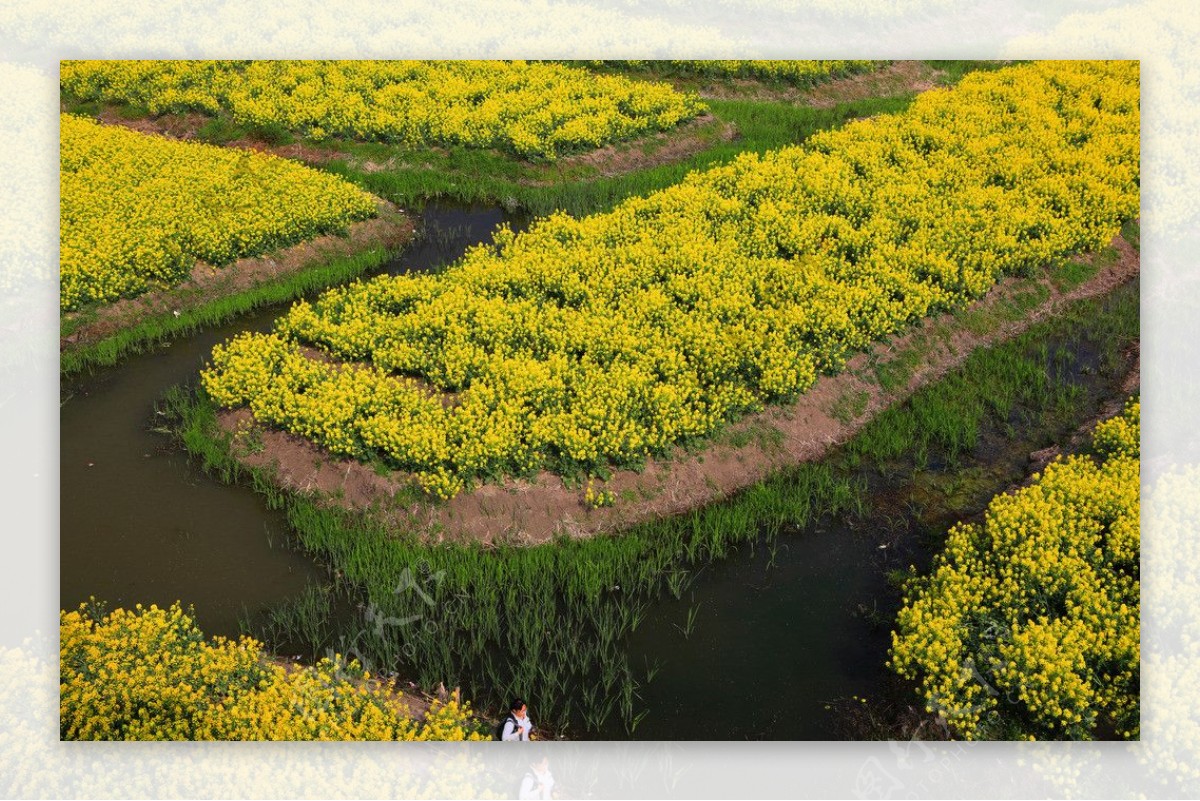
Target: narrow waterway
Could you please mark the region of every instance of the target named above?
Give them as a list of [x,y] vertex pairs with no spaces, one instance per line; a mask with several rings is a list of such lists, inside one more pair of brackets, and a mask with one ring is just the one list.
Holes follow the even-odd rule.
[[[173,448],[155,413],[155,405],[169,386],[194,383],[213,346],[242,331],[266,331],[286,306],[264,307],[221,327],[210,329],[64,385],[60,418],[60,604],[70,610],[94,596],[112,608],[179,602],[193,605],[201,627],[209,634],[237,635],[240,620],[300,594],[307,585],[328,580],[323,568],[291,547],[287,522],[249,488],[224,485],[189,462],[187,455]],[[486,241],[500,222],[522,229],[528,220],[491,207],[431,203],[422,211],[421,237],[381,269],[389,274],[434,269],[457,260],[468,247]]]

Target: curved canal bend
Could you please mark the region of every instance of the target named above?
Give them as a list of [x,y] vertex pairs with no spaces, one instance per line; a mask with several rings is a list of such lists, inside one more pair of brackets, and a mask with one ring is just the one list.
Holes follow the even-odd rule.
[[[213,346],[243,331],[268,331],[286,305],[261,308],[230,323],[173,342],[165,348],[130,357],[121,364],[63,384],[60,423],[60,605],[70,610],[94,596],[112,608],[181,602],[194,605],[198,623],[207,634],[237,635],[240,621],[301,593],[306,586],[327,581],[327,571],[289,546],[292,539],[282,512],[272,511],[249,487],[227,486],[209,476],[174,447],[155,416],[155,405],[168,387],[194,383]],[[528,221],[495,208],[431,203],[422,212],[422,236],[377,272],[401,273],[435,268],[457,260],[468,246],[488,241],[495,227],[504,222],[519,230]]]

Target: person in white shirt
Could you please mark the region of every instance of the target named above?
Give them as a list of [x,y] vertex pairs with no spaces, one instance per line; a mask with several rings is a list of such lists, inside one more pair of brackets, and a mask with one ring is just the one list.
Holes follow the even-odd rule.
[[503,725],[501,736],[502,741],[528,741],[533,727],[532,723],[528,716],[527,704],[521,699],[516,699],[510,707],[510,711]]
[[554,779],[549,770],[547,757],[542,757],[541,759],[530,764],[530,769],[523,777],[518,796],[521,801],[531,801],[535,799],[551,799],[554,783]]

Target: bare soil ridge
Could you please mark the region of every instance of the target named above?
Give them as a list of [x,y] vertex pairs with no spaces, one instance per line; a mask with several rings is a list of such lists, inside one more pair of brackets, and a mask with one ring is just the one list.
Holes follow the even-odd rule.
[[[723,122],[706,112],[671,129],[613,143],[587,152],[566,156],[549,165],[539,165],[534,174],[518,181],[529,186],[550,186],[562,181],[560,172],[581,167],[591,172],[581,180],[615,177],[645,169],[679,163],[717,144],[735,140],[739,134],[734,123]],[[780,102],[829,109],[840,104],[875,97],[890,97],[932,89],[944,73],[920,61],[897,61],[881,69],[831,80],[809,88],[778,85],[751,78],[723,78],[707,83],[697,92],[702,98]],[[257,151],[318,166],[340,159],[368,173],[385,171],[393,167],[392,161],[364,160],[337,150],[298,142],[281,146],[253,138],[238,138],[223,145]],[[96,116],[102,123],[181,140],[199,140],[199,132],[212,118],[196,112],[172,114],[132,119],[120,113],[115,106],[106,106]],[[695,79],[674,81],[681,91],[694,89]]]
[[[119,126],[142,133],[152,134],[183,141],[203,141],[198,133],[213,118],[197,112],[172,113],[140,118],[129,118],[119,113],[114,106],[106,106],[96,116],[102,124]],[[335,150],[298,143],[278,145],[254,138],[240,138],[222,143],[222,146],[253,150],[257,152],[300,161],[310,165],[319,165],[345,156]]]
[[[736,126],[728,122],[721,122],[706,112],[667,130],[609,144],[587,152],[563,157],[549,165],[529,165],[545,176],[522,179],[522,183],[531,186],[547,186],[559,184],[563,178],[556,176],[562,171],[581,166],[595,171],[584,180],[622,175],[638,170],[680,162],[718,143],[732,141],[738,136]],[[223,146],[240,148],[299,161],[311,166],[320,166],[330,162],[344,160],[355,168],[368,173],[385,172],[395,167],[395,159],[374,161],[336,150],[297,142],[280,146],[250,137],[223,142]],[[131,119],[117,112],[116,107],[106,107],[96,115],[102,123],[183,141],[202,141],[198,132],[211,118],[198,113],[173,114]],[[427,149],[437,152],[446,152],[446,148],[434,146]]]
[[[530,480],[512,478],[480,486],[443,504],[410,501],[409,478],[400,472],[382,476],[371,466],[353,460],[335,458],[301,437],[260,427],[245,409],[220,412],[218,426],[232,436],[233,453],[245,466],[264,470],[280,487],[370,514],[395,531],[414,531],[430,541],[471,541],[530,545],[546,542],[559,535],[582,537],[620,530],[646,520],[678,514],[719,500],[760,481],[775,471],[819,458],[855,434],[876,415],[961,364],[975,349],[1013,338],[1071,302],[1107,293],[1140,274],[1139,254],[1120,236],[1112,242],[1118,257],[1090,279],[1063,293],[1047,278],[1031,280],[1005,279],[963,314],[928,318],[909,331],[852,358],[842,374],[822,377],[791,405],[773,406],[738,422],[714,437],[710,446],[698,453],[677,448],[669,457],[649,460],[644,471],[617,470],[600,486],[616,495],[614,506],[594,509],[584,503],[584,488],[568,485],[562,477],[545,471]],[[967,324],[967,314],[995,312],[1031,286],[1044,288],[1046,299],[1018,320],[1001,317],[984,332]],[[905,384],[887,393],[873,376],[874,365],[885,364],[919,348],[923,358]],[[848,397],[856,399],[851,415],[839,408]]]

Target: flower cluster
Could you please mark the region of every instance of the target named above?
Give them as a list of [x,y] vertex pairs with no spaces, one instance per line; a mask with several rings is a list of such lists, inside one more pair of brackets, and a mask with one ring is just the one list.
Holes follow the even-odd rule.
[[606,489],[596,489],[590,479],[585,489],[584,500],[586,508],[596,509],[613,506],[616,501],[616,496],[613,491]]
[[1140,452],[1140,403],[1132,398],[1127,404],[1123,414],[1098,423],[1092,434],[1093,448],[1103,455],[1110,456],[1127,456],[1136,458]]
[[1051,463],[1032,485],[992,500],[982,525],[960,524],[952,528],[930,574],[909,584],[894,634],[890,666],[908,679],[919,679],[927,709],[940,715],[960,736],[1089,739],[1104,731],[1135,739],[1139,730],[1140,627],[1138,402],[1132,401],[1121,416],[1098,428],[1094,441],[1098,456],[1075,456]]
[[185,278],[199,259],[217,265],[338,230],[377,213],[373,198],[345,181],[287,160],[241,150],[168,140],[66,114],[61,116],[60,165],[60,302],[63,309],[140,294],[155,286],[176,284]]
[[634,67],[662,64],[677,72],[717,76],[754,78],[789,83],[801,86],[811,86],[833,79],[876,70],[886,62],[862,60],[676,60],[657,62],[627,60],[598,62],[609,64]]
[[[475,477],[527,473],[544,468],[634,465],[682,440],[707,434],[746,413],[805,391],[821,372],[838,372],[852,353],[932,313],[965,304],[1008,275],[1029,272],[1107,242],[1139,208],[1138,66],[1129,62],[1048,62],[970,76],[955,89],[927,91],[904,114],[862,121],[811,138],[804,146],[743,156],[648,196],[628,199],[610,212],[579,219],[556,213],[518,235],[501,228],[490,246],[475,247],[455,266],[440,274],[385,277],[331,290],[314,302],[298,302],[270,334],[246,334],[215,350],[203,384],[222,406],[248,406],[258,420],[307,436],[337,454],[382,456],[395,467],[413,471],[428,490],[449,498]],[[303,346],[317,347],[330,358],[306,359]]]
[[696,96],[679,93],[666,84],[595,75],[586,70],[550,63],[485,61],[64,61],[61,66],[61,90],[79,99],[133,102],[155,113],[197,111],[214,115],[224,113],[243,125],[278,125],[318,140],[329,136],[420,145],[457,145],[500,148],[523,157],[554,160],[560,153],[590,149],[613,141],[671,128],[705,109]]
[[373,679],[354,662],[336,656],[308,667],[287,667],[268,660],[259,643],[247,636],[235,641],[217,637],[207,640],[189,615],[176,603],[168,609],[138,607],[104,614],[88,605],[60,614],[60,730],[65,740],[486,740],[468,705],[455,694],[444,702],[435,700],[421,719],[414,718],[393,683]]

